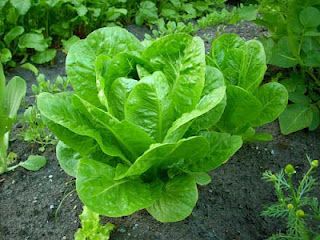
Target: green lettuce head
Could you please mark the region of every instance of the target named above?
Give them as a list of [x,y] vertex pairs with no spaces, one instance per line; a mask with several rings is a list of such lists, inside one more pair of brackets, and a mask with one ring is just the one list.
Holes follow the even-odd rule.
[[190,215],[198,199],[197,184],[203,185],[209,183],[211,179],[207,173],[226,162],[242,145],[242,137],[224,132],[210,131],[222,116],[226,103],[226,88],[223,75],[216,67],[206,66],[204,43],[200,38],[182,34],[173,34],[156,40],[146,47],[130,33],[120,27],[109,27],[94,31],[87,38],[76,43],[70,50],[67,57],[67,75],[75,91],[56,94],[43,93],[38,96],[38,106],[49,127],[61,141],[57,146],[57,157],[62,168],[70,175],[76,177],[76,186],[78,194],[83,203],[97,213],[110,217],[119,217],[128,215],[145,208],[153,217],[162,222],[173,222],[182,220]]

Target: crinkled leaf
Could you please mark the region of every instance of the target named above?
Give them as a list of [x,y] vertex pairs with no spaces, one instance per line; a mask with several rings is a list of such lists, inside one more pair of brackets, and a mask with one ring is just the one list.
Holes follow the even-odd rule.
[[128,169],[126,173],[122,175],[117,177],[117,179],[135,175],[139,175],[147,171],[148,169],[153,168],[157,169],[162,168],[167,168],[170,166],[174,165],[177,167],[183,166],[186,162],[190,163],[194,161],[201,159],[206,155],[208,148],[208,143],[203,137],[197,136],[181,140],[176,143],[159,143],[151,145],[149,149],[141,156],[136,160],[132,166]]
[[107,28],[102,28],[95,31],[88,35],[86,39],[76,42],[70,49],[66,61],[66,69],[68,77],[76,93],[81,97],[97,106],[100,104],[97,92],[96,80],[95,63],[97,56],[103,54],[111,58],[122,52],[138,51],[142,50],[142,46],[138,39],[137,39],[130,33],[126,30],[118,27],[109,27]]
[[110,217],[119,217],[129,215],[137,211],[150,206],[159,197],[159,190],[156,188],[161,187],[161,185],[153,186],[151,184],[145,183],[138,179],[123,179],[118,181],[114,180],[115,169],[108,165],[91,159],[81,159],[79,165],[76,182],[76,186],[78,194],[82,202],[96,213]]
[[181,138],[182,138],[185,133],[188,129],[192,123],[193,120],[207,113],[215,107],[224,99],[225,95],[226,88],[224,86],[218,88],[214,90],[210,93],[201,98],[201,99],[195,108],[191,112],[187,113],[185,113],[173,123],[171,128],[168,130],[164,140],[164,142],[175,142]]
[[133,80],[135,79],[121,77],[117,79],[112,83],[109,95],[109,102],[110,102],[109,106],[112,110],[113,115],[120,120],[124,119],[124,115],[125,103],[129,94],[133,88],[137,83],[137,80]]
[[141,127],[151,136],[158,142],[162,142],[162,141],[170,126],[172,117],[171,118],[172,112],[171,105],[168,97],[170,89],[167,79],[162,72],[156,72],[151,75],[140,80],[135,86],[129,95],[125,105],[125,119]]
[[155,71],[162,71],[167,78],[171,89],[169,99],[172,103],[173,108],[177,117],[181,116],[183,113],[191,111],[199,101],[203,89],[205,78],[205,50],[203,41],[197,37],[192,38],[191,36],[184,34],[173,34],[155,40],[151,45],[146,48],[142,55],[145,60],[148,61]]
[[107,154],[111,156],[117,156],[126,161],[126,159],[119,147],[117,141],[110,132],[101,129],[97,126],[92,123],[85,115],[75,108],[73,104],[72,97],[70,94],[64,93],[54,95],[47,93],[41,93],[38,97],[37,101],[38,103],[38,107],[42,115],[51,121],[66,128],[71,131],[77,134],[82,136],[86,136],[92,138],[96,140],[103,151]]
[[105,128],[104,133],[108,130],[115,140],[116,139],[120,146],[122,146],[123,151],[129,151],[128,157],[133,160],[134,160],[144,152],[154,142],[147,133],[143,131],[143,129],[125,120],[120,122],[110,114],[94,106],[88,102],[78,97],[76,97],[74,102],[77,106],[83,113],[87,112],[92,120],[96,122]]
[[209,149],[208,153],[206,157],[202,159],[197,159],[187,165],[187,169],[191,171],[198,172],[206,172],[211,171],[216,168],[223,164],[241,148],[242,144],[242,139],[240,136],[234,135],[233,136],[227,133],[211,132],[203,132],[201,135],[206,138],[209,144]]

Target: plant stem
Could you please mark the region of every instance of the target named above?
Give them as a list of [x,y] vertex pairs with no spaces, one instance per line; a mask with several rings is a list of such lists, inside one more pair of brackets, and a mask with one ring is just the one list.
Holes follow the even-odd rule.
[[0,137],[0,174],[1,174],[7,171],[7,153],[9,137],[9,132],[7,132],[1,136]]

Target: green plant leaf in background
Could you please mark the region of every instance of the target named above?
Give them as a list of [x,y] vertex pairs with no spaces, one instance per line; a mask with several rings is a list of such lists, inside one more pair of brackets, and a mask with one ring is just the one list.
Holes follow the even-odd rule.
[[312,122],[313,117],[313,113],[312,109],[310,105],[296,104],[289,104],[285,110],[280,116],[279,118],[281,133],[286,135],[292,133],[310,126]]
[[41,64],[49,62],[55,58],[56,54],[56,49],[48,49],[42,52],[38,52],[34,55],[31,58],[32,62],[36,63],[37,64]]
[[47,160],[46,159],[44,156],[34,155],[30,155],[26,161],[18,163],[20,164],[18,165],[30,171],[37,171],[39,170],[46,165]]

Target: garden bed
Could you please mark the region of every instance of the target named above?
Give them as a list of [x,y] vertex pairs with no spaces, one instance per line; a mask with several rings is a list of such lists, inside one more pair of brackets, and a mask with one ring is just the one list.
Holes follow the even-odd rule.
[[[215,171],[211,173],[212,181],[209,185],[199,188],[199,201],[191,216],[182,222],[162,224],[156,221],[145,210],[128,217],[109,219],[103,219],[116,224],[116,229],[110,237],[117,240],[128,239],[146,240],[153,239],[168,239],[177,240],[182,239],[227,240],[235,239],[254,240],[265,239],[272,234],[282,230],[283,225],[271,219],[267,219],[260,216],[263,207],[275,200],[273,186],[261,180],[262,173],[266,170],[278,171],[288,163],[297,166],[298,173],[306,170],[308,166],[306,159],[306,153],[312,158],[318,158],[320,153],[319,130],[315,132],[302,131],[288,136],[281,136],[277,123],[273,123],[264,128],[274,135],[274,141],[266,143],[258,143],[247,144],[237,152],[237,154],[224,165]],[[73,235],[79,226],[79,220],[78,216],[81,212],[82,204],[76,196],[74,179],[66,175],[58,165],[55,155],[55,148],[52,146],[47,148],[44,154],[48,160],[48,164],[38,172],[31,172],[21,169],[0,176],[0,240],[41,239],[73,239]],[[223,31],[236,32],[247,39],[259,36],[263,30],[246,23],[233,27],[226,27]],[[33,146],[25,142],[14,140],[11,144],[10,150],[16,152],[21,160],[27,159],[28,155],[37,153],[38,146]],[[64,55],[60,53],[55,65],[39,68],[47,77],[52,79],[59,74],[64,74]],[[28,83],[29,95],[31,84],[36,81],[31,72],[20,69],[15,69],[8,72],[8,77],[15,75],[22,75]],[[146,29],[130,26],[129,30],[142,39]],[[199,35],[212,37],[215,33],[215,28],[199,32]],[[57,212],[58,205],[65,198]],[[33,100],[27,97],[28,102]]]

